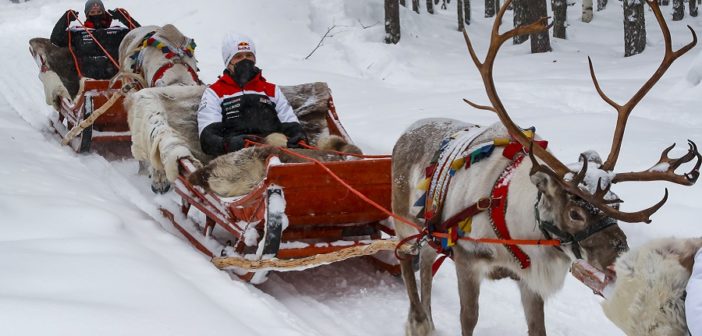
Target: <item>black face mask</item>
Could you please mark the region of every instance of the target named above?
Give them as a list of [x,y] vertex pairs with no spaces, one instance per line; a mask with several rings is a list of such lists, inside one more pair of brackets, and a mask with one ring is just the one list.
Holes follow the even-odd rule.
[[87,21],[92,22],[95,29],[100,29],[109,28],[111,24],[111,18],[105,14],[100,15],[92,16],[87,17]]
[[229,72],[235,82],[241,87],[242,87],[257,75],[261,71],[255,66],[255,62],[251,60],[245,59],[240,61],[235,65],[233,73]]

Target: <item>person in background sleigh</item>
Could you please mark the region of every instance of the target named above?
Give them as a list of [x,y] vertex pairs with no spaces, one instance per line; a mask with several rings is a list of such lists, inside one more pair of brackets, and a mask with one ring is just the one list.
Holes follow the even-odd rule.
[[[140,27],[139,23],[131,17],[127,11],[121,8],[106,11],[103,3],[99,0],[90,0],[86,2],[84,11],[86,18],[83,26],[77,25],[71,26],[71,22],[78,20],[78,12],[73,10],[67,10],[57,22],[51,34],[50,41],[58,47],[71,47],[76,55],[77,67],[82,76],[97,79],[110,79],[119,71],[95,40],[105,49],[114,60],[118,60],[119,46],[125,35],[132,29]],[[113,19],[116,19],[125,26],[112,26]]]
[[228,34],[223,41],[222,53],[225,69],[222,76],[203,93],[197,116],[200,141],[203,151],[207,154],[215,156],[243,149],[247,140],[257,141],[273,133],[283,133],[287,138],[287,147],[298,147],[301,141],[307,141],[300,123],[292,108],[278,86],[269,82],[262,76],[261,71],[256,65],[256,50],[253,41],[248,37],[236,34]]

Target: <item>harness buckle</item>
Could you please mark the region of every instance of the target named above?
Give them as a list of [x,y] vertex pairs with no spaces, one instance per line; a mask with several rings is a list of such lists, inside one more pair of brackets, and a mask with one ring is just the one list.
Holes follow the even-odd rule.
[[492,205],[492,203],[493,199],[488,197],[489,198],[482,198],[476,203],[476,207],[479,211],[483,211],[489,209]]

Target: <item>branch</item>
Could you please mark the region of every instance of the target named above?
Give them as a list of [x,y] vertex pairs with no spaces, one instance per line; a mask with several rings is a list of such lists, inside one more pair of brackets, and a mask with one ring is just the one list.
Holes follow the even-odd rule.
[[328,28],[328,29],[319,42],[315,48],[304,58],[305,60],[309,59],[318,48],[320,48],[325,38],[327,38],[332,30],[336,28],[336,25],[332,25],[332,26]]

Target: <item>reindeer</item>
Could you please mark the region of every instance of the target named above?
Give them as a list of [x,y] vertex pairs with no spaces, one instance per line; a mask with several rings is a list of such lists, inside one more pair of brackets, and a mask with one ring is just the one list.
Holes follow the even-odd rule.
[[[136,81],[143,88],[178,86],[198,86],[203,85],[197,74],[197,61],[194,55],[195,42],[184,35],[172,24],[161,26],[148,26],[137,28],[129,32],[122,41],[119,48],[120,74],[114,78],[130,79]],[[164,155],[164,147],[156,134],[172,134],[174,123],[187,123],[195,120],[196,109],[184,114],[183,111],[166,110],[158,113],[147,106],[140,106],[130,103],[126,105],[129,112],[128,120],[132,134],[132,153],[140,162],[140,174],[147,169],[152,182],[151,189],[156,193],[166,193],[170,188],[169,176],[175,173],[166,171],[164,162],[173,160],[158,157]],[[136,98],[133,92],[127,102],[132,102],[150,94],[167,94],[167,88],[164,92],[144,92]],[[202,92],[202,86],[184,93],[177,89],[178,94],[190,95]],[[191,156],[188,150],[182,150],[179,155]],[[144,99],[142,103],[155,103],[155,99]],[[194,157],[203,157],[195,152]],[[134,115],[145,113],[149,115]]]
[[147,26],[134,29],[128,33],[122,41],[119,48],[120,75],[138,80],[143,87],[159,87],[173,85],[201,85],[197,72],[197,61],[194,55],[195,44],[192,39],[185,36],[174,25],[168,24],[162,27],[156,26]]
[[[400,137],[393,150],[392,207],[395,213],[406,218],[414,218],[413,223],[395,220],[397,236],[405,241],[416,240],[421,284],[421,298],[418,290],[410,254],[401,254],[401,267],[410,302],[406,335],[428,335],[434,330],[431,314],[432,265],[437,256],[437,232],[454,223],[458,213],[470,214],[459,218],[460,222],[472,221],[472,225],[462,227],[463,235],[450,250],[456,268],[461,306],[460,316],[463,336],[472,335],[478,319],[478,300],[481,279],[511,277],[517,281],[530,335],[545,335],[544,300],[561,288],[571,263],[576,259],[583,259],[595,267],[606,272],[617,256],[628,249],[627,238],[616,222],[650,222],[650,217],[667,201],[668,193],[655,205],[637,212],[624,212],[619,209],[620,199],[609,189],[613,183],[633,181],[667,181],[683,185],[693,185],[697,180],[702,159],[695,144],[690,141],[688,153],[678,159],[667,156],[674,145],[664,150],[658,163],[646,171],[614,174],[629,114],[675,60],[695,46],[697,37],[692,29],[693,41],[677,51],[672,51],[670,33],[656,3],[649,1],[665,38],[665,55],[658,69],[625,105],[617,104],[601,90],[590,60],[590,72],[595,87],[600,97],[617,110],[618,116],[610,153],[604,163],[595,152],[581,154],[579,164],[566,166],[513,122],[498,95],[492,76],[494,60],[501,45],[515,36],[545,31],[549,28],[547,17],[500,34],[499,27],[503,16],[511,1],[506,0],[494,21],[489,49],[484,62],[480,62],[465,31],[464,35],[470,56],[480,72],[491,106],[482,106],[466,100],[471,106],[496,113],[501,123],[486,128],[453,120],[425,120],[415,123]],[[495,143],[493,154],[465,168],[454,169],[451,157],[462,157],[485,144]],[[560,246],[485,244],[474,241],[481,238],[502,241],[512,238],[532,240],[536,244],[554,238],[560,241]],[[428,175],[431,179],[426,202],[421,199],[422,194],[415,186]],[[676,174],[674,170],[693,159],[697,161],[690,173]],[[415,205],[424,205],[425,220],[416,218]],[[497,146],[499,138],[506,138],[510,144],[506,147]],[[441,143],[452,135],[457,139]],[[447,170],[454,175],[442,173]]]

